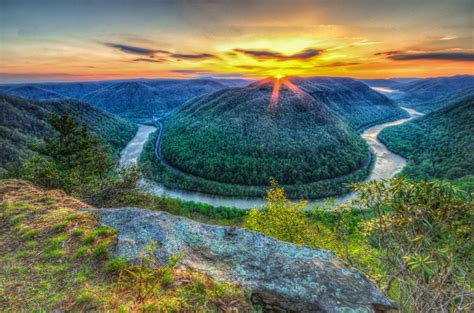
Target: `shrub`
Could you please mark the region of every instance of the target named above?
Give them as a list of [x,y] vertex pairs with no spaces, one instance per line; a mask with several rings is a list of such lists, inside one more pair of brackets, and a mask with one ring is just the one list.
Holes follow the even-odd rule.
[[108,246],[106,243],[101,243],[94,248],[93,248],[92,252],[92,256],[96,259],[106,259],[109,257],[109,253]]
[[104,269],[106,272],[113,273],[118,273],[122,271],[127,267],[127,263],[124,257],[116,257],[111,260],[107,261],[105,265],[104,264]]

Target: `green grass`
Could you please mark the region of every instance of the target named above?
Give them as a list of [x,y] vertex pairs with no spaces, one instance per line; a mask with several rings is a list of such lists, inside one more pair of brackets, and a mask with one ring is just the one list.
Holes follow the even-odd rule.
[[[181,291],[198,279],[206,286],[205,294],[209,305],[217,299],[214,290],[219,285],[205,276],[189,271],[166,274],[159,284],[167,287],[160,293],[155,295],[146,303],[139,303],[135,284],[125,284],[119,281],[119,274],[136,267],[119,258],[109,260],[116,238],[116,229],[100,226],[95,214],[88,212],[84,213],[67,207],[64,202],[70,203],[70,199],[55,198],[55,204],[45,207],[40,192],[28,186],[18,185],[14,182],[0,180],[0,194],[4,185],[22,192],[28,203],[11,201],[18,195],[4,197],[8,201],[0,203],[0,245],[2,249],[0,259],[0,312],[49,312],[55,310],[78,312],[89,311],[113,311],[118,312],[122,309],[136,308],[139,312],[151,307],[166,311],[177,311],[181,309],[194,309],[202,304],[191,296],[187,296]],[[232,287],[227,290],[233,295],[228,302],[235,300],[245,306],[247,300]],[[25,216],[14,225],[10,222],[20,211]],[[182,281],[178,287],[172,284],[176,280]],[[80,227],[68,227],[73,223],[77,223]],[[149,272],[162,269],[145,269]],[[226,301],[227,297],[219,296]]]

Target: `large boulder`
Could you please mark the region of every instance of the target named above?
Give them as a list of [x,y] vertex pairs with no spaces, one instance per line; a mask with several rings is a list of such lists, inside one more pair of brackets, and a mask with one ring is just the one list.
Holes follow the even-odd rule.
[[396,303],[386,297],[359,271],[349,267],[330,251],[298,246],[271,238],[256,232],[200,223],[186,218],[177,217],[164,212],[127,208],[118,209],[99,209],[101,224],[116,228],[119,232],[115,254],[131,261],[137,260],[143,248],[152,241],[156,241],[158,248],[155,255],[157,259],[164,262],[168,257],[182,253],[181,264],[194,270],[204,273],[217,280],[233,281],[250,290],[254,298],[285,309],[303,312],[383,312],[397,307]]

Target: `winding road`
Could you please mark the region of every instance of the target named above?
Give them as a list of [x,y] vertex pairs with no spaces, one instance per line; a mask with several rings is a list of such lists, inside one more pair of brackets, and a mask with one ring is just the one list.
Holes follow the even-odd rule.
[[[366,180],[379,179],[389,179],[398,173],[406,164],[406,160],[402,157],[391,152],[376,138],[381,130],[387,127],[401,124],[413,118],[422,114],[410,109],[404,108],[411,116],[410,118],[402,119],[396,121],[380,124],[367,129],[361,135],[369,144],[373,152],[376,156],[376,162],[373,171]],[[167,195],[174,198],[179,198],[186,201],[193,201],[206,203],[215,206],[231,206],[243,209],[262,206],[265,202],[260,198],[252,198],[232,197],[218,196],[196,192],[192,192],[167,188],[160,184],[153,182],[145,181],[149,188],[159,195]],[[149,136],[157,128],[140,124],[137,134],[121,152],[120,164],[125,165],[136,164],[143,147]],[[161,150],[160,143],[163,130],[163,125],[159,122],[160,127],[159,132],[155,146],[155,154],[163,160],[164,164],[178,171],[179,169],[174,168],[161,158]],[[354,198],[354,194],[350,193],[343,196],[335,197],[336,203],[344,202]],[[316,200],[311,203],[319,203],[323,200]]]

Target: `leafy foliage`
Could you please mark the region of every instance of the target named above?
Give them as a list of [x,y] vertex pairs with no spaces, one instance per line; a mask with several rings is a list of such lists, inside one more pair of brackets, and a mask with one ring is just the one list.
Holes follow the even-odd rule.
[[385,289],[397,295],[403,310],[413,312],[428,312],[469,311],[473,303],[471,274],[472,276],[472,224],[474,216],[474,202],[472,197],[458,190],[448,183],[433,181],[414,182],[401,179],[392,179],[389,184],[373,181],[365,185],[360,185],[355,188],[359,194],[358,205],[363,208],[369,208],[371,213],[362,225],[367,239],[379,250],[386,281]]
[[307,227],[305,219],[306,215],[304,210],[307,205],[307,201],[301,201],[297,203],[293,203],[286,198],[283,188],[279,187],[275,180],[271,180],[271,186],[267,193],[266,199],[267,205],[263,210],[251,209],[245,220],[244,227],[252,230],[261,232],[272,237],[285,241],[301,244],[307,243],[309,228]]
[[473,271],[472,248],[472,225],[474,214],[474,204],[472,196],[460,191],[447,183],[437,181],[419,182],[399,178],[381,182],[373,181],[368,183],[352,186],[359,195],[354,203],[335,206],[331,203],[305,210],[305,202],[295,203],[290,201],[285,197],[283,189],[274,183],[268,192],[267,205],[262,211],[252,210],[245,220],[244,227],[290,242],[329,249],[333,251],[352,265],[362,270],[383,288],[383,290],[400,303],[403,312],[459,312],[470,311],[473,301],[471,276]]
[[474,95],[444,108],[404,124],[387,128],[381,131],[379,138],[389,149],[403,156],[409,160],[408,164],[401,173],[417,179],[430,178],[442,178],[455,179],[474,174]]

